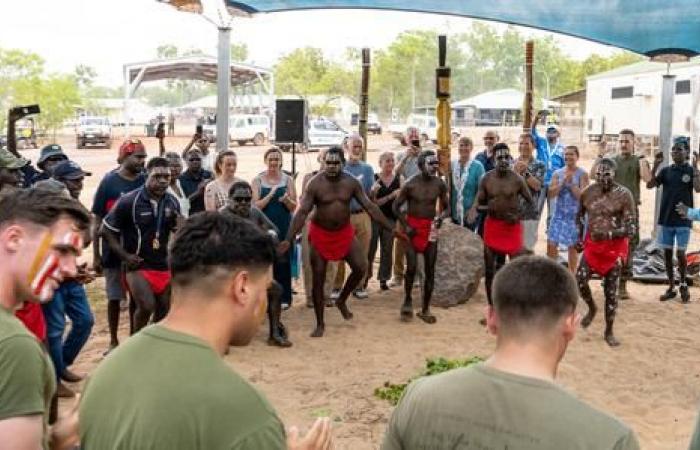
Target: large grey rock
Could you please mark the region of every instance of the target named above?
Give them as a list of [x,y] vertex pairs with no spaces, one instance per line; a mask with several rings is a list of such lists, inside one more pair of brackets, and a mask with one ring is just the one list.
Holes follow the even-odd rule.
[[445,221],[439,231],[438,240],[438,253],[436,267],[434,291],[431,302],[434,306],[449,307],[464,303],[476,292],[484,272],[483,245],[481,238],[475,233],[467,229],[449,222]]

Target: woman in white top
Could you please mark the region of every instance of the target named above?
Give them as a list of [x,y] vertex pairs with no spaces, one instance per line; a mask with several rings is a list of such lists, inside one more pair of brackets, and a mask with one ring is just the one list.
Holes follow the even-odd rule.
[[181,215],[185,218],[189,216],[190,202],[187,196],[184,192],[180,183],[179,176],[181,175],[183,166],[180,156],[174,152],[167,152],[164,156],[168,161],[171,174],[170,184],[168,188],[167,192],[174,196],[178,201],[180,208]]
[[243,180],[235,176],[237,165],[237,156],[235,152],[231,150],[226,150],[217,155],[214,166],[215,179],[207,184],[204,194],[205,211],[217,211],[227,204],[230,187],[236,182]]

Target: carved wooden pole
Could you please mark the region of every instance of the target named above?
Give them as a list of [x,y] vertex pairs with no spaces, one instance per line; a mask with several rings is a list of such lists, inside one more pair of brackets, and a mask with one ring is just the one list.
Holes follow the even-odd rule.
[[446,67],[446,47],[447,39],[445,35],[438,36],[439,65],[436,71],[436,91],[437,103],[436,112],[437,126],[438,156],[440,171],[443,175],[449,174],[449,168],[451,152],[451,130],[450,125],[451,119],[450,92],[450,78],[451,72],[450,68]]
[[534,51],[534,41],[527,41],[525,45],[525,94],[523,110],[523,132],[528,133],[532,122],[533,102],[533,73]]
[[366,162],[367,156],[367,128],[369,96],[370,62],[370,48],[362,48],[362,73],[360,99],[359,110],[359,133],[363,140],[363,150],[362,159]]

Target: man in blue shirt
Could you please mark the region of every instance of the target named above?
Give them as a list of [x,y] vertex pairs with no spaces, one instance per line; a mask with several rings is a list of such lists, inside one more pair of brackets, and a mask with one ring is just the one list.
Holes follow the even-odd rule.
[[[548,111],[540,111],[534,119],[531,128],[531,133],[536,144],[536,155],[537,159],[545,164],[546,170],[543,187],[540,191],[538,208],[541,212],[545,201],[548,197],[547,193],[553,173],[557,170],[564,167],[564,146],[560,140],[560,133],[558,127],[552,124],[547,127],[545,139],[537,133],[537,125],[539,121],[547,116]],[[547,200],[548,205],[547,210],[547,226],[548,228],[553,207],[551,202]]]
[[[374,170],[370,165],[361,160],[364,146],[362,137],[358,134],[354,134],[348,138],[346,145],[346,152],[348,161],[344,167],[344,172],[356,178],[362,186],[365,194],[369,196],[374,180]],[[361,247],[366,259],[368,254],[372,231],[372,222],[368,214],[354,198],[350,203],[351,217],[351,223],[355,231],[355,236]],[[338,298],[345,280],[345,263],[339,261],[335,282],[335,287],[330,297],[334,300]],[[364,289],[367,273],[353,294],[357,299],[364,299],[368,298],[368,292]]]
[[475,156],[475,160],[479,161],[484,169],[486,173],[495,168],[495,162],[493,154],[493,147],[499,142],[500,138],[497,132],[492,130],[488,130],[485,134],[483,138],[484,144],[486,148]]

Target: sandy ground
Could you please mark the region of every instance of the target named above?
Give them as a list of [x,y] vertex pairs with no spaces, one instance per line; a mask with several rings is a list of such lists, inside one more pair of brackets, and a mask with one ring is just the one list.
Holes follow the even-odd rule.
[[[420,371],[426,358],[440,356],[448,357],[489,356],[495,342],[478,323],[485,305],[483,286],[466,305],[447,310],[437,309],[438,324],[430,326],[418,321],[408,324],[398,322],[401,291],[379,292],[376,283],[370,283],[370,300],[350,302],[356,318],[349,322],[343,321],[336,310],[327,310],[327,333],[321,340],[308,337],[313,325],[313,313],[304,306],[303,288],[299,282],[294,306],[283,316],[295,346],[285,350],[266,346],[266,324],[248,347],[233,349],[226,359],[235,370],[245,375],[268,397],[286,424],[307,428],[318,415],[333,417],[336,449],[373,449],[379,446],[392,408],[388,403],[373,396],[373,390],[387,381],[402,382]],[[621,418],[637,431],[644,449],[683,449],[687,446],[700,396],[700,360],[697,325],[700,320],[699,289],[691,288],[693,302],[688,305],[672,302],[660,304],[657,299],[664,286],[630,283],[632,299],[621,303],[615,330],[623,345],[611,350],[602,340],[602,316],[598,316],[590,329],[581,331],[571,345],[560,367],[559,382],[584,400]],[[89,373],[100,361],[108,338],[101,278],[88,289],[97,316],[93,335],[74,367],[78,372]],[[76,151],[66,139],[68,154],[95,175],[86,182],[83,200],[89,205],[101,174],[115,166],[116,150],[90,149]],[[235,148],[239,155],[239,176],[249,179],[263,168],[262,147]],[[644,192],[642,215],[642,235],[648,235],[652,227],[653,193]],[[383,150],[395,148],[395,142],[386,137],[370,139],[370,149]],[[299,156],[298,170],[305,172],[315,168],[315,154]],[[602,305],[602,292],[598,282],[591,282],[597,303]],[[180,150],[186,138],[166,142],[169,149]],[[376,164],[378,151],[370,151],[369,161]],[[155,153],[155,140],[147,140],[147,147]],[[25,151],[26,156],[36,160],[37,151]],[[542,229],[538,253],[544,252]],[[122,326],[122,340],[127,338],[127,329]],[[581,166],[588,167],[591,161],[583,161]]]

